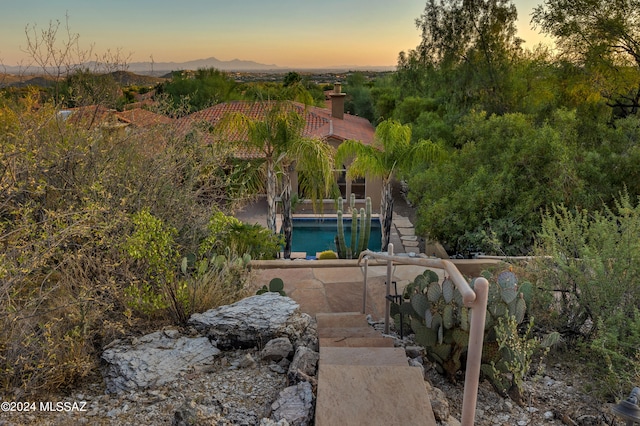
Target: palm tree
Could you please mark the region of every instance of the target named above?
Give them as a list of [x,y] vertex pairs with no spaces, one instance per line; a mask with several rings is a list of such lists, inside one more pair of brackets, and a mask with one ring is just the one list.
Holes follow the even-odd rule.
[[374,143],[370,145],[366,145],[359,141],[353,140],[344,141],[336,150],[336,164],[347,164],[351,160],[347,170],[347,180],[362,178],[368,176],[382,178],[382,188],[380,214],[382,233],[381,248],[385,251],[388,246],[393,214],[393,206],[392,187],[393,179],[407,171],[414,165],[420,162],[431,162],[440,158],[445,153],[442,147],[430,141],[421,141],[416,144],[411,144],[411,128],[394,120],[385,120],[376,127]]
[[268,108],[263,115],[251,116],[241,113],[230,114],[220,124],[223,131],[237,133],[235,138],[243,149],[252,151],[263,159],[263,170],[253,170],[264,172],[268,207],[267,216],[267,228],[276,233],[276,211],[277,191],[279,179],[281,191],[280,195],[283,207],[283,233],[285,238],[284,257],[290,259],[292,232],[291,207],[291,186],[290,173],[296,169],[302,177],[299,182],[300,191],[310,197],[315,208],[333,185],[333,150],[331,146],[320,139],[304,137],[305,119],[291,103],[266,102],[262,104]]

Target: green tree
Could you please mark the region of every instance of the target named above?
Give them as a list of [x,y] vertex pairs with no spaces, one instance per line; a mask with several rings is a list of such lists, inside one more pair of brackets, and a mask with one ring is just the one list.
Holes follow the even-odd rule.
[[608,105],[615,109],[619,115],[624,116],[637,113],[640,107],[640,0],[547,0],[533,11],[532,20],[546,33],[554,37],[563,57],[585,69],[590,76],[591,84],[598,89],[608,100]]
[[441,147],[429,141],[422,141],[417,144],[411,144],[411,128],[394,120],[385,120],[376,127],[374,144],[366,145],[360,141],[354,140],[346,140],[337,148],[336,159],[336,164],[349,164],[347,171],[347,179],[352,179],[366,177],[379,177],[382,181],[380,216],[382,231],[382,238],[381,242],[382,250],[386,250],[388,245],[393,215],[393,207],[392,184],[394,179],[399,177],[411,167],[417,163],[431,162],[441,157],[443,153]]
[[291,172],[298,171],[301,177],[299,184],[301,192],[309,195],[315,205],[328,193],[333,184],[333,153],[330,145],[319,139],[309,138],[304,135],[305,119],[291,103],[270,102],[265,105],[266,113],[263,117],[257,118],[241,113],[231,114],[223,119],[220,128],[224,136],[238,132],[246,132],[246,138],[238,143],[242,146],[256,151],[264,161],[264,170],[254,169],[255,172],[262,172],[266,174],[265,180],[268,209],[267,216],[267,226],[271,231],[276,232],[276,201],[278,184],[280,180],[283,214],[283,231],[285,239],[284,256],[289,259],[291,251],[292,227],[291,214]]
[[186,112],[198,111],[219,103],[239,98],[239,94],[236,91],[237,85],[233,79],[225,72],[212,68],[198,69],[195,73],[184,71],[175,72],[171,80],[162,86],[159,92],[168,94],[171,103],[175,106],[181,105],[186,100],[190,110]]
[[297,83],[301,82],[302,78],[302,76],[298,73],[294,71],[289,71],[285,76],[283,80],[283,85],[286,87],[290,86]]
[[453,89],[459,100],[469,103],[481,102],[486,111],[504,113],[509,101],[509,74],[513,58],[519,54],[521,41],[516,35],[517,12],[514,4],[509,0],[489,0],[471,1],[449,0],[431,0],[427,2],[423,15],[415,21],[421,33],[422,40],[415,52],[400,57],[400,66],[425,70],[434,70],[447,71],[437,74],[445,81],[431,82],[443,84],[447,91]]
[[531,117],[521,114],[508,114],[488,117],[483,113],[470,114],[455,130],[455,137],[461,146],[443,161],[420,173],[415,173],[409,181],[410,197],[419,209],[418,230],[441,242],[450,250],[460,253],[470,250],[498,254],[515,255],[526,254],[531,247],[534,234],[540,227],[540,211],[553,202],[573,204],[577,197],[584,192],[584,182],[577,171],[579,161],[575,113],[557,112],[553,121],[543,126],[536,126]]

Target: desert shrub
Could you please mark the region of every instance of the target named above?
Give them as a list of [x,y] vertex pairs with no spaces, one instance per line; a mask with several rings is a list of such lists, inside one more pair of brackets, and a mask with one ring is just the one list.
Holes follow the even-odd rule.
[[471,113],[459,123],[454,133],[455,144],[462,146],[443,161],[413,175],[409,180],[409,196],[419,209],[417,230],[440,242],[452,252],[481,251],[489,254],[510,255],[529,254],[535,233],[540,229],[540,210],[555,203],[571,203],[576,192],[581,190],[583,183],[576,170],[575,161],[577,143],[575,133],[577,122],[571,113],[559,111],[554,118],[555,122],[537,126],[532,117],[521,114],[509,114],[487,117],[486,113]]
[[[123,134],[104,134],[98,129],[81,128],[60,116],[54,107],[27,93],[23,98],[0,98],[0,393],[49,392],[71,386],[97,370],[101,346],[132,330],[139,332],[177,319],[171,311],[172,302],[183,301],[189,310],[205,309],[241,296],[245,274],[232,265],[211,271],[195,284],[180,275],[179,254],[197,251],[198,245],[207,235],[207,225],[212,209],[228,211],[248,197],[233,180],[234,166],[226,167],[228,154],[225,147],[205,147],[196,131],[189,140],[173,134],[170,129],[156,130],[135,129]],[[165,303],[168,307],[150,312],[131,308],[134,284],[141,295],[161,294],[163,298],[149,299],[151,306]],[[159,240],[158,245],[142,246],[144,232]],[[157,289],[169,284],[176,299],[169,299]],[[139,239],[137,247],[129,242],[130,253],[126,249],[128,236]],[[146,230],[137,236],[136,228]]]
[[333,259],[337,259],[338,257],[337,253],[332,250],[326,250],[318,254],[318,260]]
[[545,327],[553,328],[574,341],[582,343],[586,357],[593,366],[593,371],[601,391],[605,394],[621,397],[638,379],[637,363],[640,332],[638,310],[640,303],[640,242],[640,204],[634,205],[627,194],[623,194],[617,201],[614,209],[604,208],[601,212],[573,211],[560,205],[550,210],[544,215],[537,250],[542,257],[530,267],[536,273],[538,285],[547,291],[547,299],[540,298],[538,321],[544,320]]
[[229,255],[229,248],[232,248],[235,255],[240,256],[246,254],[250,255],[252,259],[259,259],[264,260],[275,259],[282,244],[282,236],[279,234],[275,234],[266,228],[258,224],[247,224],[243,223],[235,217],[227,215],[220,211],[212,215],[207,226],[208,234],[200,245],[198,250],[200,255],[206,254],[210,256],[214,254],[223,255]]

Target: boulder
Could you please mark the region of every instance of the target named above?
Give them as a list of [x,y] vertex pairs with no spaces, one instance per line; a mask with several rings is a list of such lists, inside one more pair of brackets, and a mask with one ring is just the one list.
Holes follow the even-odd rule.
[[319,357],[319,353],[312,350],[304,346],[299,346],[289,367],[288,373],[288,377],[291,383],[295,383],[306,378],[298,373],[300,372],[307,376],[315,376],[316,374]]
[[293,352],[293,346],[288,338],[284,337],[272,339],[265,345],[260,354],[262,359],[268,361],[272,361],[279,362],[284,358],[288,358]]
[[202,334],[206,335],[221,349],[226,350],[242,348],[249,348],[264,345],[267,341],[279,337],[288,337],[294,344],[306,335],[306,331],[312,322],[310,316],[299,311],[299,305],[291,298],[282,296],[277,293],[270,292],[246,298],[233,304],[219,307],[200,314],[193,314],[188,323]]
[[425,382],[428,392],[431,404],[435,419],[442,422],[449,422],[450,414],[450,409],[448,400],[445,393],[440,389],[436,387],[431,386],[429,382]]
[[185,337],[175,330],[153,332],[129,343],[118,340],[110,344],[103,352],[102,358],[106,363],[104,374],[107,391],[113,393],[124,391],[130,391],[153,386],[160,386],[173,381],[186,371],[212,364],[214,359],[220,352],[207,337]]
[[278,422],[285,420],[290,426],[306,426],[311,424],[313,419],[313,394],[312,385],[308,382],[301,382],[296,385],[288,387],[281,391],[277,400],[272,405],[272,419]]

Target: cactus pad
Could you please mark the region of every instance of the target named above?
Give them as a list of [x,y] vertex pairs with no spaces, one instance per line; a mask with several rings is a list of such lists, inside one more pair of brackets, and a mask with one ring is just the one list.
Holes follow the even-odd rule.
[[414,283],[414,287],[418,288],[420,293],[424,291],[423,290],[427,287],[429,283],[428,279],[424,276],[423,275],[419,275],[415,278]]
[[526,311],[526,303],[523,297],[519,297],[516,302],[515,316],[516,320],[516,321],[519,325],[524,319]]
[[423,273],[422,275],[426,278],[429,283],[436,282],[440,281],[439,280],[439,277],[437,273],[429,269],[426,269]]
[[463,307],[464,305],[463,297],[459,290],[458,290],[456,286],[454,289],[453,299],[455,304],[459,307]]
[[428,300],[432,303],[436,303],[440,298],[442,294],[442,289],[439,283],[437,282],[434,282],[430,283],[427,289],[427,296]]
[[463,347],[463,348],[468,346],[469,338],[469,333],[463,330],[459,329],[454,329],[451,336],[453,341],[458,346]]
[[409,302],[403,302],[399,307],[399,313],[403,314],[404,315],[417,315],[416,311],[413,308],[412,304]]
[[428,328],[432,328],[433,326],[433,314],[431,310],[429,309],[427,309],[424,316],[425,324]]
[[443,325],[445,329],[449,329],[453,328],[454,324],[454,316],[453,307],[450,305],[446,305],[443,310],[442,316],[443,320]]
[[274,292],[279,292],[283,291],[284,287],[284,283],[282,279],[280,278],[274,278],[270,281],[269,286],[269,291]]
[[506,304],[502,302],[498,302],[488,306],[489,311],[493,317],[497,318],[503,316],[507,313],[508,309],[507,305]]
[[451,302],[453,300],[454,296],[455,285],[454,285],[452,280],[448,278],[443,281],[442,286],[442,294],[444,299],[447,304]]
[[414,331],[415,335],[415,341],[419,344],[426,348],[429,348],[435,346],[437,342],[437,333],[433,330],[424,326],[419,321],[412,320],[411,326]]
[[518,294],[516,287],[515,286],[513,287],[508,287],[506,288],[502,287],[500,291],[501,297],[504,302],[508,304],[515,300]]
[[438,344],[433,347],[430,352],[433,354],[437,355],[439,359],[444,360],[448,359],[452,349],[451,345],[447,344]]
[[469,310],[467,307],[464,307],[460,308],[460,328],[468,333],[470,326]]
[[425,295],[421,293],[418,293],[411,296],[411,304],[416,313],[421,317],[424,318],[425,312],[430,309],[431,306]]
[[522,294],[524,299],[528,306],[529,304],[530,306],[533,292],[533,286],[530,282],[526,281],[521,284],[520,285],[518,289],[521,294]]
[[497,279],[498,283],[503,289],[508,288],[515,288],[517,284],[517,278],[515,274],[513,272],[509,271],[505,271],[499,274]]

